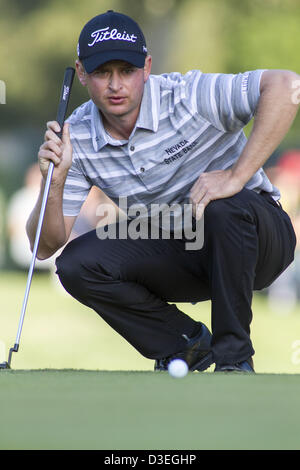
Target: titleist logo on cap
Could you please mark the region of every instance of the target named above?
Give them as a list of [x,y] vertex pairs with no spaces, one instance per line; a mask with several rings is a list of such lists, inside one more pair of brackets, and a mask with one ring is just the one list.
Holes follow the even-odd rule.
[[97,30],[92,33],[91,32],[91,37],[95,39],[90,43],[88,43],[88,46],[91,47],[96,43],[104,41],[113,40],[117,40],[131,42],[135,43],[137,39],[137,36],[133,34],[130,34],[125,31],[123,33],[119,32],[116,28],[111,30],[107,27],[102,29]]

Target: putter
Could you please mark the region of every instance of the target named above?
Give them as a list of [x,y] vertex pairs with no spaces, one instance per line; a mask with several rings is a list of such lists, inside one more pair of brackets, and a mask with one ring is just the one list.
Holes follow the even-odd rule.
[[[10,348],[9,353],[8,360],[0,364],[0,369],[10,369],[11,367],[12,352],[18,352],[19,348],[20,338],[24,320],[27,303],[32,279],[33,275],[39,243],[46,207],[54,168],[53,162],[50,162],[47,175],[39,217],[35,238],[31,261],[28,274],[25,292],[18,328],[16,339],[14,346]],[[57,121],[61,127],[61,131],[56,134],[61,138],[62,134],[62,130],[66,114],[72,85],[75,72],[74,68],[70,67],[67,67],[65,72],[57,114]]]

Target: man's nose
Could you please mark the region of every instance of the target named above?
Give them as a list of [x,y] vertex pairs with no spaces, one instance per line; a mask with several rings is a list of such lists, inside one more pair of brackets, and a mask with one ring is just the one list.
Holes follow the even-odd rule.
[[116,71],[115,71],[111,73],[109,85],[111,90],[116,91],[118,91],[122,86],[121,78],[119,73]]

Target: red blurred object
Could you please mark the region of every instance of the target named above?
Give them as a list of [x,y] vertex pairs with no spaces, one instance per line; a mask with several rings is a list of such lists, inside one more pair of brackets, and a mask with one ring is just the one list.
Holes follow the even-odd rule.
[[279,169],[287,172],[291,174],[296,177],[300,177],[300,150],[290,150],[286,152],[285,152],[280,158],[277,165]]

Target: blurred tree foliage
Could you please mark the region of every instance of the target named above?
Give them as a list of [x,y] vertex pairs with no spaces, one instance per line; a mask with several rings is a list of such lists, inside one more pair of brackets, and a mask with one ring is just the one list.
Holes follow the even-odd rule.
[[[144,30],[150,52],[153,56],[153,74],[176,70],[183,72],[195,68],[208,72],[220,72],[231,73],[260,68],[285,68],[300,72],[300,57],[298,53],[300,38],[299,26],[300,0],[110,0],[0,0],[0,79],[6,83],[6,105],[0,105],[0,163],[3,158],[2,145],[5,139],[4,132],[15,132],[15,147],[19,149],[14,159],[23,158],[28,151],[16,141],[26,135],[31,142],[41,138],[47,120],[55,118],[60,88],[65,67],[75,63],[77,39],[83,26],[90,18],[111,8],[134,17]],[[70,105],[70,112],[88,98],[86,91],[75,78]],[[296,139],[300,115],[286,139]],[[29,159],[36,158],[32,154]]]
[[[1,128],[27,124],[42,126],[46,120],[55,117],[58,92],[65,66],[73,64],[76,58],[76,43],[83,25],[92,17],[111,8],[133,16],[141,25],[145,32],[150,51],[154,57],[154,74],[174,70],[183,72],[196,67],[207,72],[224,72],[231,73],[258,68],[285,68],[300,71],[299,38],[300,0],[101,0],[24,0],[0,0],[0,79],[6,83],[7,93],[7,105],[1,108]],[[75,107],[87,98],[86,91],[75,81],[71,105]]]
[[[15,0],[0,0],[0,79],[6,83],[7,93],[7,106],[2,109],[0,121],[1,128],[29,123],[40,126],[50,119],[55,117],[59,91],[65,66],[75,64],[77,40],[83,25],[94,16],[109,9],[113,9],[132,16],[140,23],[145,32],[147,38],[151,31],[153,40],[156,44],[155,33],[159,24],[162,28],[160,33],[162,41],[167,30],[167,23],[173,20],[171,11],[175,9],[178,0],[165,0],[165,4],[161,6],[162,1],[144,0],[140,1],[134,0],[88,0],[84,2],[79,0]],[[88,98],[86,92],[75,79],[70,108],[75,107]],[[158,48],[158,55],[161,56],[162,44]],[[164,47],[167,53],[168,42]]]

